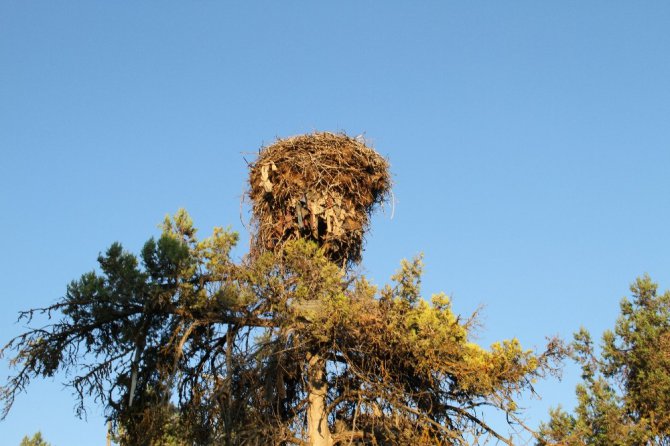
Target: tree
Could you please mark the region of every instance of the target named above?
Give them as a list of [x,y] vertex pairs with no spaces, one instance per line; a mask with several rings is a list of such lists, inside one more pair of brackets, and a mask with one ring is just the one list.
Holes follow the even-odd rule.
[[1,351],[13,351],[17,372],[1,390],[6,412],[32,379],[65,371],[79,400],[78,413],[82,413],[87,395],[102,403],[122,445],[194,444],[255,445],[374,445],[437,444],[462,445],[491,437],[511,445],[511,441],[486,423],[483,414],[487,408],[505,413],[511,423],[521,423],[515,399],[521,391],[532,390],[533,380],[553,371],[564,350],[555,339],[540,355],[523,349],[514,338],[484,349],[467,338],[477,315],[463,321],[452,312],[449,298],[443,294],[432,296],[430,303],[420,295],[422,260],[404,261],[392,284],[379,289],[352,268],[361,260],[362,244],[371,213],[390,193],[391,180],[387,161],[358,138],[319,132],[281,140],[261,150],[250,170],[248,195],[252,202],[252,239],[249,255],[237,263],[229,255],[238,235],[219,227],[205,240],[198,240],[190,216],[183,210],[164,221],[161,238],[147,241],[138,258],[115,243],[98,259],[100,271],[87,273],[69,285],[65,297],[50,307],[26,311],[20,316],[30,321],[38,314],[61,318],[47,326],[35,328],[11,340]]
[[50,446],[50,444],[43,439],[41,432],[38,432],[34,434],[32,438],[25,436],[22,440],[19,446]]
[[123,444],[144,445],[164,444],[165,428],[189,444],[261,445],[382,444],[469,444],[481,437],[493,437],[507,444],[512,442],[485,422],[481,409],[494,408],[519,421],[515,399],[521,390],[532,389],[532,381],[550,371],[561,354],[560,344],[552,340],[546,352],[538,354],[523,349],[516,340],[508,340],[485,349],[467,339],[476,317],[464,321],[453,313],[447,295],[434,295],[429,303],[420,296],[421,258],[403,262],[391,285],[378,289],[364,277],[335,266],[315,243],[302,240],[287,242],[280,251],[266,252],[256,258],[234,262],[229,255],[238,235],[217,227],[211,237],[199,241],[189,216],[182,210],[172,218],[166,218],[160,238],[147,241],[138,259],[116,243],[98,258],[100,271],[87,273],[69,285],[65,297],[50,307],[23,312],[22,319],[42,314],[61,318],[47,326],[35,328],[11,340],[2,351],[16,351],[12,363],[18,371],[1,390],[7,413],[18,392],[24,391],[32,378],[52,376],[59,370],[67,371],[79,401],[78,412],[82,413],[87,395],[102,403]]
[[632,301],[624,298],[619,306],[621,312],[613,331],[606,331],[603,336],[600,356],[596,352],[589,332],[583,328],[576,334],[573,346],[575,359],[581,364],[583,381],[577,388],[578,403],[573,415],[560,408],[551,410],[549,422],[541,427],[541,439],[538,445],[627,445],[670,445],[670,292],[659,294],[655,283],[646,274],[631,285]]

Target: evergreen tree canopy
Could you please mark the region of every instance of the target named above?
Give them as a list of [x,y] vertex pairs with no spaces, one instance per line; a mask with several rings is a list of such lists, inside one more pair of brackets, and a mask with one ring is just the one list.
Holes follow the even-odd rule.
[[561,445],[570,446],[587,445],[599,446],[670,445],[670,292],[659,294],[655,283],[646,275],[631,284],[632,300],[624,298],[619,306],[621,312],[613,331],[606,331],[603,336],[600,356],[596,352],[589,332],[583,328],[576,334],[573,346],[575,359],[581,364],[583,381],[577,388],[578,403],[573,415],[559,408],[550,411],[550,421],[542,427],[540,445]]
[[546,351],[538,354],[522,348],[516,339],[495,343],[487,350],[468,339],[476,317],[463,320],[452,312],[449,297],[441,293],[424,300],[420,288],[422,260],[403,261],[391,284],[378,289],[364,277],[333,264],[316,244],[302,240],[288,241],[281,249],[237,262],[229,256],[238,236],[218,227],[211,236],[199,241],[188,213],[182,211],[165,220],[161,237],[147,241],[138,258],[116,243],[98,257],[99,271],[89,272],[72,282],[62,300],[47,308],[26,311],[20,316],[29,320],[41,312],[54,319],[51,325],[35,328],[11,340],[2,351],[13,351],[16,373],[1,390],[7,413],[18,393],[24,391],[31,380],[64,371],[79,400],[79,414],[88,396],[103,405],[123,445],[163,445],[166,426],[170,426],[169,436],[193,445],[302,445],[313,444],[392,445],[425,444],[466,445],[490,437],[511,445],[508,436],[493,429],[483,417],[486,409],[505,413],[511,423],[520,422],[516,399],[522,391],[532,390],[533,380],[553,371],[563,351],[559,342],[551,340]]
[[43,439],[41,432],[37,432],[31,438],[27,436],[24,437],[21,442],[19,446],[50,446],[50,444]]

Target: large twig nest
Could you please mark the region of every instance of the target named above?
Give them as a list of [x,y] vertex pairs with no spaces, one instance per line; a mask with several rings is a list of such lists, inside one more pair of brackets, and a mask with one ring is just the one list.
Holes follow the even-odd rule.
[[370,216],[375,206],[388,198],[391,184],[388,162],[374,150],[358,140],[344,135],[323,132],[297,136],[279,140],[270,146],[262,148],[256,161],[251,165],[249,195],[252,202],[254,233],[252,241],[252,253],[274,250],[289,240],[300,238],[312,240],[324,248],[326,255],[334,262],[341,264],[352,264],[360,261],[364,233],[368,226]]

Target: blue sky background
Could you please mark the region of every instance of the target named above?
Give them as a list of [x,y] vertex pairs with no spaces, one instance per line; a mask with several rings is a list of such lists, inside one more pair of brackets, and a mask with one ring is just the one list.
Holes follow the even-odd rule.
[[[670,3],[663,1],[460,2],[338,1],[173,2],[0,0],[0,300],[0,338],[4,342],[24,328],[14,323],[19,309],[48,305],[63,295],[67,283],[95,266],[96,255],[117,239],[136,252],[166,214],[187,207],[204,236],[217,224],[242,231],[241,256],[249,239],[240,220],[240,198],[246,185],[246,158],[276,138],[317,130],[364,133],[378,151],[389,158],[394,176],[396,204],[393,220],[388,209],[374,219],[363,266],[376,283],[384,283],[402,258],[425,252],[425,294],[443,290],[453,296],[456,312],[467,314],[485,305],[481,343],[517,336],[525,346],[541,348],[547,335],[569,336],[583,324],[597,336],[615,320],[619,302],[636,276],[648,271],[663,289],[670,287],[670,124]],[[100,407],[91,402],[87,423],[74,418],[74,400],[58,379],[35,382],[0,426],[2,445],[18,445],[22,436],[40,430],[54,446],[104,445],[105,428]],[[543,399],[528,402],[528,423],[535,427],[553,404],[572,405],[578,371],[568,366],[563,381],[547,380],[536,387]],[[6,358],[0,365],[0,379],[9,375]]]

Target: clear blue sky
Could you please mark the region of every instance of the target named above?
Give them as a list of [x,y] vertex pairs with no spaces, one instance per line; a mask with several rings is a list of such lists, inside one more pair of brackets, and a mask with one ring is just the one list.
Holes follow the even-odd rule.
[[[517,336],[527,347],[542,347],[546,335],[570,336],[582,323],[598,336],[616,317],[619,302],[636,276],[648,271],[663,289],[670,287],[670,3],[666,1],[447,2],[351,1],[324,2],[290,1],[44,1],[0,0],[0,298],[2,302],[0,338],[3,342],[23,329],[13,322],[19,309],[48,305],[63,295],[67,283],[95,266],[96,255],[116,240],[137,251],[166,213],[187,207],[204,235],[215,225],[229,225],[242,232],[241,256],[248,238],[240,221],[240,197],[245,187],[246,157],[277,137],[319,130],[364,134],[393,165],[396,201],[394,218],[387,212],[376,217],[364,257],[365,268],[376,283],[384,283],[402,258],[424,251],[427,266],[424,287],[426,294],[442,290],[454,296],[456,311],[465,314],[485,305],[481,343]],[[2,445],[17,445],[23,435],[39,430],[56,446],[88,446],[105,443],[101,409],[91,401],[88,422],[75,419],[71,394],[58,380],[35,382],[0,426]],[[544,400],[529,402],[528,422],[535,427],[551,404],[571,405],[578,371],[568,368],[563,382],[551,380],[537,386]],[[8,376],[7,361],[1,361],[0,378]]]

